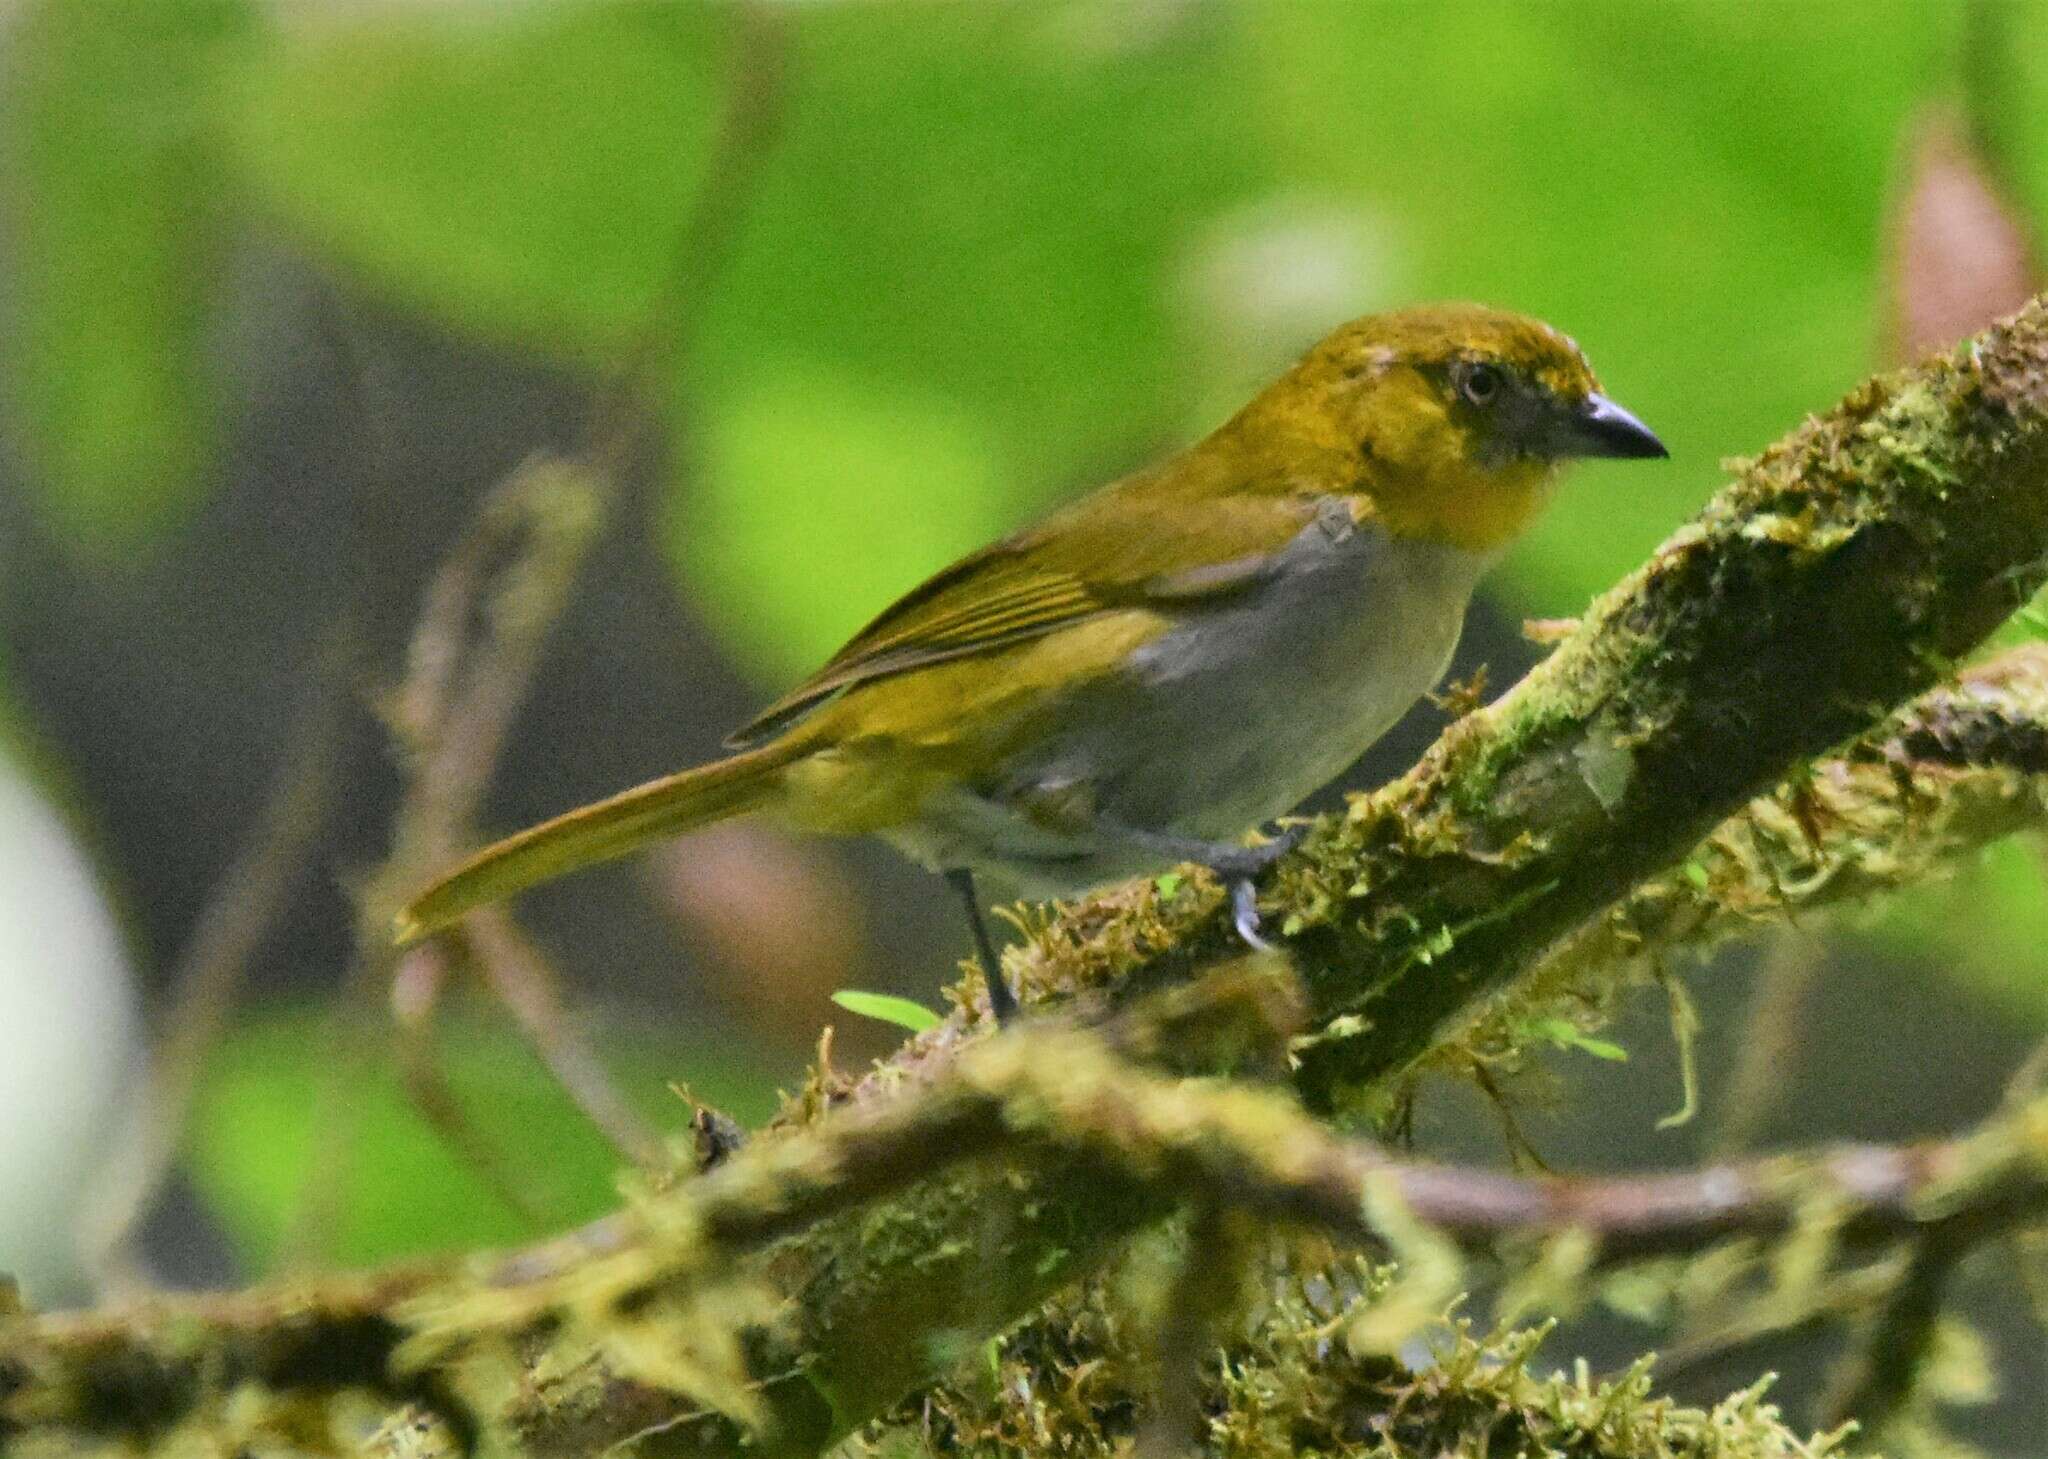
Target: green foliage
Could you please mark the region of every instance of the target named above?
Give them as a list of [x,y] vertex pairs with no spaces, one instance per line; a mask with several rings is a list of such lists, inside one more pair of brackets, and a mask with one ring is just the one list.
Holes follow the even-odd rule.
[[[1905,117],[1956,78],[1960,9],[1896,3],[1764,10],[1711,3],[1450,8],[1333,0],[1164,18],[1080,3],[906,3],[779,12],[783,114],[716,285],[690,303],[694,357],[663,393],[724,448],[680,486],[714,502],[678,505],[668,534],[689,582],[765,674],[779,675],[966,541],[1195,429],[1313,327],[1345,312],[1432,294],[1487,297],[1545,313],[1578,332],[1614,388],[1673,439],[1678,463],[1599,466],[1545,526],[1509,569],[1520,597],[1548,609],[1605,585],[1706,494],[1720,454],[1753,447],[1864,371],[1875,329],[1878,217]],[[626,0],[430,7],[313,17],[262,46],[226,44],[249,30],[243,0],[37,6],[18,42],[31,316],[25,338],[38,445],[55,459],[73,512],[148,525],[156,460],[189,468],[196,448],[190,259],[215,187],[197,174],[201,60],[231,54],[236,83],[220,92],[234,162],[260,205],[374,286],[465,328],[583,358],[611,358],[661,290],[732,86],[732,16],[718,7]],[[2048,99],[2038,8],[2010,7],[1990,46],[1999,138],[2039,216],[2048,213]],[[850,398],[904,415],[910,437],[945,436],[924,466],[874,480],[870,455],[805,453],[747,440],[807,416],[835,427]],[[733,501],[773,523],[802,522],[816,497],[828,522],[858,521],[864,551],[797,530],[773,557],[759,549],[783,529],[738,522]],[[1228,290],[1268,329],[1238,338],[1200,297]],[[1285,264],[1325,281],[1316,300],[1270,295]]]
[[247,178],[296,229],[393,295],[460,325],[559,351],[614,345],[643,319],[673,257],[718,119],[724,12],[714,5],[633,3],[407,7],[313,27],[308,37],[273,47],[244,71],[231,114],[232,141]]
[[1600,1059],[1611,1061],[1627,1061],[1628,1051],[1620,1044],[1588,1034],[1563,1017],[1546,1016],[1526,1021],[1517,1028],[1518,1035],[1528,1039],[1543,1042],[1560,1049],[1574,1049]]
[[102,551],[128,546],[175,521],[196,496],[212,431],[213,398],[201,356],[204,304],[220,260],[215,247],[219,191],[207,127],[206,92],[218,68],[251,52],[255,10],[246,0],[41,0],[10,22],[3,186],[15,277],[6,346],[10,406],[30,458],[29,482],[40,489],[54,524]]
[[940,392],[979,417],[1038,499],[1061,493],[1148,452],[1152,435],[1178,429],[1174,402],[1188,384],[1173,306],[1174,269],[1198,228],[1265,186],[1271,169],[1246,143],[1238,45],[1225,27],[1202,21],[1119,42],[1101,6],[1084,3],[967,5],[915,0],[900,5],[807,7],[792,16],[789,112],[722,283],[709,303],[703,346],[710,380],[733,365],[804,351],[874,381]]
[[[220,1048],[209,1067],[195,1114],[191,1170],[246,1261],[259,1269],[268,1264],[310,1181],[325,1181],[333,1173],[309,1170],[309,1160],[327,1150],[313,1124],[325,1111],[333,1033],[327,1017],[294,1014],[245,1024]],[[541,1234],[457,1157],[411,1103],[386,1059],[373,1054],[370,1074],[345,1091],[357,1139],[344,1149],[346,1198],[327,1256],[340,1265],[368,1264],[424,1251],[499,1245]],[[618,1154],[587,1124],[534,1056],[508,1030],[456,1020],[443,1032],[439,1065],[491,1149],[497,1152],[548,1229],[587,1219],[617,1205]],[[696,1051],[645,1045],[607,1050],[624,1087],[657,1125],[679,1127],[686,1117],[666,1081],[686,1075],[694,1094],[751,1124],[773,1110],[766,1072],[729,1043]]]
[[[767,679],[787,679],[909,582],[1021,518],[1033,503],[1140,452],[1175,423],[1170,401],[1188,385],[1172,320],[1170,266],[1193,228],[1264,175],[1229,105],[1185,106],[1189,94],[1223,98],[1236,53],[1210,25],[1131,49],[1115,44],[1093,6],[915,4],[804,9],[780,17],[789,100],[721,279],[689,308],[702,327],[695,360],[666,387],[682,430],[705,437],[706,458],[670,507],[668,537],[690,587]],[[661,293],[720,112],[729,37],[716,7],[571,2],[496,14],[456,10],[332,26],[250,68],[232,128],[247,176],[293,226],[395,296],[476,331],[578,354],[619,345]]]
[[[758,362],[723,389],[724,407],[703,424],[702,478],[694,491],[671,498],[667,535],[691,588],[718,606],[716,619],[731,645],[770,682],[788,681],[824,659],[901,585],[1001,533],[1016,495],[985,424],[936,389],[885,385],[843,369]],[[784,512],[763,511],[763,502],[785,502]]]
[[832,1002],[858,1015],[907,1029],[913,1033],[921,1033],[940,1026],[942,1020],[938,1014],[924,1005],[906,998],[859,990],[841,990],[832,994]]
[[[1518,597],[1547,609],[1603,587],[1707,493],[1718,456],[1765,440],[1864,371],[1875,331],[1878,217],[1904,120],[1955,75],[1960,12],[1902,3],[1770,11],[1713,4],[1448,9],[1334,0],[1152,21],[1094,5],[908,3],[799,9],[777,16],[785,106],[719,279],[691,305],[693,358],[664,388],[682,427],[710,439],[709,459],[683,474],[667,532],[688,583],[766,677],[783,679],[918,574],[1048,500],[1200,427],[1297,340],[1230,333],[1200,291],[1236,290],[1243,311],[1303,334],[1341,313],[1432,294],[1488,297],[1558,318],[1585,342],[1613,388],[1672,438],[1677,463],[1598,466],[1544,526],[1509,568]],[[660,292],[732,84],[731,16],[717,8],[642,0],[564,0],[517,7],[456,6],[318,19],[243,55],[225,105],[234,158],[261,204],[376,287],[464,327],[583,358],[611,357]],[[2039,12],[2018,7],[2001,46],[1999,120],[2035,205],[2048,215],[2048,83],[2029,45]],[[73,111],[134,89],[87,85],[106,70],[139,71],[159,93],[185,73],[147,48],[108,44],[97,75],[42,66],[33,89]],[[189,431],[46,429],[74,453],[168,449]],[[43,7],[44,26],[112,35],[123,4]],[[1326,299],[1265,297],[1272,263],[1326,275]],[[108,359],[190,359],[175,333],[137,328],[138,350],[103,344]],[[908,442],[891,473],[865,449],[900,416]],[[791,422],[819,438],[849,429],[848,450],[796,449]],[[149,14],[232,13],[229,0],[182,0]],[[1215,273],[1234,248],[1255,264]],[[175,218],[157,236],[190,246]]]

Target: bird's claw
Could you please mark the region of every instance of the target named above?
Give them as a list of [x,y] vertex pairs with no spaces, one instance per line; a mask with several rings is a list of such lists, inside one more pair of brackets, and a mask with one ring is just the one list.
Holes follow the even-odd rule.
[[1260,933],[1261,919],[1257,904],[1257,893],[1253,882],[1247,879],[1239,879],[1231,882],[1229,887],[1235,928],[1241,940],[1253,950],[1264,953],[1275,952],[1275,947]]

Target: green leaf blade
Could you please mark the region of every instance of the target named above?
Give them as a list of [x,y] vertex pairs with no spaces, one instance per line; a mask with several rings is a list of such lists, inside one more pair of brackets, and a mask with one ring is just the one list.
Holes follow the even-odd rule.
[[922,1033],[938,1027],[942,1021],[939,1015],[928,1007],[906,998],[860,990],[840,990],[832,993],[832,1002],[857,1015],[904,1028],[914,1033]]

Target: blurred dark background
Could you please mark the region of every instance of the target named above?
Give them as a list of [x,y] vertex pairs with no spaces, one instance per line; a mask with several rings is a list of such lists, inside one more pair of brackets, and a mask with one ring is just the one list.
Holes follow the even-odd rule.
[[[46,1302],[88,1293],[79,1239],[109,1195],[87,1182],[194,940],[315,721],[331,736],[326,796],[194,1075],[167,1185],[145,1204],[137,1259],[156,1280],[225,1284],[291,1259],[342,1263],[523,1236],[603,1209],[619,1162],[475,989],[457,978],[440,1018],[438,1068],[533,1210],[515,1211],[423,1119],[382,1050],[386,990],[351,994],[372,1016],[337,1025],[358,892],[386,856],[405,773],[375,708],[397,682],[429,578],[490,490],[535,453],[616,446],[607,515],[510,730],[476,833],[499,832],[693,760],[916,578],[1046,506],[1188,440],[1339,319],[1416,299],[1468,296],[1542,315],[1576,335],[1612,391],[1661,431],[1674,460],[1589,467],[1487,592],[1454,670],[1505,688],[1534,658],[1520,619],[1574,614],[1713,491],[1722,457],[1755,450],[1900,351],[1960,335],[2034,286],[2033,231],[2048,214],[2048,4],[1888,3],[1041,3],[816,5],[30,0],[5,11],[0,499],[0,1068],[0,1222],[0,1260]],[[1732,1145],[1940,1133],[1982,1116],[2048,1023],[2048,903],[2038,845],[2009,844],[1961,882],[1684,973],[1704,1012],[1702,1116],[1658,1132],[1680,1091],[1662,1000],[1646,998],[1617,1031],[1626,1062],[1558,1053],[1566,1099],[1523,1116],[1534,1146],[1559,1169],[1684,1162]],[[798,1078],[827,1022],[843,1065],[884,1052],[901,1032],[832,1006],[835,989],[888,991],[932,1004],[966,946],[950,900],[879,846],[806,843],[743,826],[533,894],[520,911],[558,973],[569,1018],[655,1127],[688,1119],[669,1081],[753,1120]],[[2004,1281],[1984,1279],[1966,1309],[1990,1333],[2007,1398],[1971,1421],[1981,1441],[2037,1453],[2048,1369]],[[1466,1090],[1430,1087],[1419,1127],[1432,1154],[1507,1159],[1492,1112]],[[1686,1378],[1709,1396],[1781,1366],[1809,1390],[1825,1355],[1788,1342]],[[1353,772],[1353,789],[1403,769],[1442,720],[1425,707]],[[1613,1320],[1557,1347],[1618,1363],[1654,1339]],[[346,1051],[347,1164],[337,1167],[322,1077]],[[1731,1070],[1768,1039],[1767,1098],[1729,1101]],[[308,1176],[340,1193],[309,1227]]]

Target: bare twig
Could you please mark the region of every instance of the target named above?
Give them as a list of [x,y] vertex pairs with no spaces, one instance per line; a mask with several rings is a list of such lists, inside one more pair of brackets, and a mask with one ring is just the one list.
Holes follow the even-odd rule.
[[690,332],[693,315],[725,257],[762,165],[779,135],[784,112],[788,40],[781,21],[756,0],[743,0],[730,8],[733,28],[724,110],[702,182],[677,236],[668,268],[604,390],[598,396],[587,433],[594,467],[614,479],[625,469],[625,453],[644,391],[671,365],[673,354]]
[[[411,768],[411,792],[397,814],[393,858],[408,863],[379,877],[396,883],[389,895],[402,898],[422,873],[458,850],[476,811],[547,635],[570,591],[584,551],[600,525],[606,484],[580,464],[540,456],[531,459],[485,497],[476,523],[430,588],[426,609],[411,643],[408,676],[393,700],[392,727]],[[373,929],[376,941],[390,943],[389,916]]]
[[342,689],[356,653],[353,615],[348,615],[311,663],[312,687],[285,743],[285,757],[247,842],[211,895],[169,977],[174,1003],[153,1047],[142,1083],[128,1103],[84,1203],[79,1240],[86,1266],[102,1290],[131,1293],[152,1284],[129,1248],[137,1227],[179,1153],[205,1056],[217,1040],[257,945],[276,917],[313,845],[331,798],[349,702]]
[[1855,1358],[1844,1371],[1827,1406],[1831,1425],[1854,1420],[1862,1431],[1876,1436],[1910,1399],[1935,1335],[1948,1282],[1958,1262],[1977,1244],[1975,1239],[1956,1236],[1959,1227],[1945,1223],[1931,1227],[1914,1242],[1909,1260],[1870,1323]]
[[1806,1001],[1825,966],[1825,951],[1817,940],[1802,930],[1788,929],[1766,945],[1736,1043],[1736,1055],[1709,1144],[1712,1155],[1735,1155],[1753,1147],[1762,1128],[1782,1102],[1793,1063],[1802,1044]]
[[376,1044],[375,999],[397,976],[400,957],[389,932],[393,915],[419,883],[458,854],[546,634],[567,593],[597,523],[600,493],[587,474],[566,462],[535,457],[488,495],[475,524],[436,576],[410,647],[407,677],[388,702],[387,717],[413,768],[394,820],[391,852],[357,895],[356,952],[336,1009],[340,1025],[326,1061],[310,1169],[320,1173],[309,1184],[283,1244],[286,1266],[303,1265],[326,1239],[347,1186],[345,1162],[353,1141],[355,1094]]
[[1738,1302],[1735,1314],[1666,1344],[1658,1355],[1658,1373],[1668,1385],[1692,1379],[1709,1366],[1724,1365],[1765,1344],[1833,1329],[1875,1311],[1895,1286],[1902,1262],[1882,1257],[1856,1269],[1836,1274],[1821,1290],[1805,1294],[1805,1300],[1789,1305],[1775,1300]]
[[483,1138],[441,1069],[430,1025],[400,1024],[396,1059],[397,1076],[417,1112],[436,1133],[461,1165],[465,1166],[491,1196],[534,1228],[544,1227],[550,1215],[530,1199],[510,1162]]
[[[461,850],[545,635],[563,603],[589,529],[555,557],[537,539],[529,589],[509,580],[494,596],[500,608],[488,632],[472,638],[468,624],[508,525],[518,531],[517,489],[509,482],[485,502],[477,531],[459,546],[430,588],[403,685],[392,699],[392,727],[413,766],[410,791],[397,816],[392,853],[360,905],[357,997],[390,984],[399,966],[390,951],[390,912]],[[708,162],[705,181],[678,232],[673,258],[609,380],[597,395],[580,460],[558,468],[578,476],[590,516],[607,510],[625,476],[640,403],[688,330],[686,315],[713,278],[780,113],[782,32],[758,7],[743,3],[732,10],[734,33],[727,112]],[[491,909],[470,920],[463,935],[484,983],[513,1013],[517,1026],[582,1112],[629,1161],[651,1167],[666,1159],[661,1142],[612,1083],[595,1051],[567,1016],[555,971],[507,913]],[[430,1063],[413,1056],[408,1081],[429,1118],[479,1170],[499,1169]],[[412,1002],[409,1030],[417,1040],[430,1028],[442,979],[436,978]],[[320,1227],[328,1219],[313,1213],[300,1227]],[[328,1159],[339,1152],[330,1136]]]
[[557,980],[542,954],[508,912],[494,907],[480,909],[465,920],[460,940],[473,952],[481,980],[513,1016],[523,1035],[569,1098],[611,1143],[641,1169],[657,1169],[669,1163],[666,1148],[609,1077],[588,1043],[577,1035],[574,1015],[559,995]]

